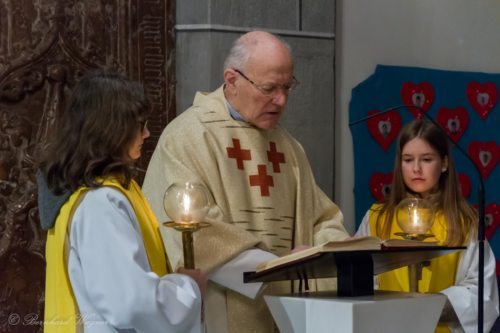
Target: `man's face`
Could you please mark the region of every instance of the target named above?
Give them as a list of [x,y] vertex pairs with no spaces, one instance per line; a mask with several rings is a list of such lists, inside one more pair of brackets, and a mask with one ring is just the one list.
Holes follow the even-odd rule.
[[274,61],[267,59],[261,59],[255,58],[250,61],[244,69],[227,69],[225,73],[226,82],[226,86],[231,85],[226,96],[229,102],[246,121],[259,128],[264,129],[270,129],[276,127],[288,101],[288,96],[290,88],[294,86],[293,65],[289,57],[275,57]]

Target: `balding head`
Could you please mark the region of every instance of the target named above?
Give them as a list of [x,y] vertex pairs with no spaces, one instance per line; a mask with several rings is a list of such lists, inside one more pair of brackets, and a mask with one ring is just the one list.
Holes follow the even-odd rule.
[[252,31],[243,35],[234,42],[224,63],[224,70],[231,68],[236,68],[241,70],[245,70],[248,63],[251,59],[255,57],[259,58],[264,57],[266,58],[276,53],[289,59],[290,63],[293,63],[290,46],[285,41],[270,33],[263,31]]

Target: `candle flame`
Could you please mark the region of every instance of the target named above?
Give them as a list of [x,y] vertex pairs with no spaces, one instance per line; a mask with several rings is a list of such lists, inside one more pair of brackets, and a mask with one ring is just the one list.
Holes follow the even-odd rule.
[[412,224],[416,227],[418,227],[420,224],[420,218],[419,216],[416,208],[413,208],[411,209],[412,213]]
[[183,211],[182,220],[186,222],[190,222],[191,214],[190,215],[191,203],[191,199],[189,195],[185,193],[183,195],[182,206],[183,204]]

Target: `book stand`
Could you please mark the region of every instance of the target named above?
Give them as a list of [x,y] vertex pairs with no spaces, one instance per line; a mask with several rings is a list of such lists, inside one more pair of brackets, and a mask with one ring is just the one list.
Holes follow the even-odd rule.
[[[402,248],[387,248],[380,250],[367,250],[336,252],[322,252],[258,272],[244,272],[244,282],[265,282],[287,280],[299,280],[299,293],[287,295],[268,295],[264,296],[266,302],[280,331],[298,333],[316,333],[343,332],[360,333],[371,332],[398,333],[402,332],[413,333],[434,332],[447,297],[442,294],[427,294],[374,291],[373,284],[373,276],[397,268],[429,260],[436,257],[465,249],[465,247],[434,247]],[[304,289],[308,290],[307,280],[311,278],[327,278],[336,276],[338,284],[337,292],[315,292],[303,293]]]
[[427,261],[436,257],[465,249],[465,247],[452,247],[431,246],[427,247],[417,247],[405,248],[397,247],[378,250],[364,250],[329,252],[320,252],[309,257],[290,262],[259,272],[244,272],[244,282],[264,282],[290,280],[299,280],[299,293],[308,290],[307,280],[313,278],[324,278],[337,277],[338,284],[337,289],[338,296],[345,297],[365,296],[374,294],[373,283],[373,276],[388,271],[409,265]]

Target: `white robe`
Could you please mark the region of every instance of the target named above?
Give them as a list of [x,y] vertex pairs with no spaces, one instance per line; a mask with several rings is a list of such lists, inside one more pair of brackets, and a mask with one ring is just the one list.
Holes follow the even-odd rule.
[[[455,285],[440,291],[447,296],[460,322],[455,325],[448,325],[452,332],[466,332],[468,333],[477,332],[478,306],[478,295],[477,291],[478,287],[478,244],[477,240],[471,240],[462,254],[455,279]],[[484,329],[487,333],[494,324],[499,314],[499,309],[498,288],[495,269],[496,263],[494,255],[488,243],[484,242],[484,253]],[[356,236],[370,236],[369,217],[369,210],[365,215],[355,235]]]
[[143,243],[138,222],[132,207],[126,197],[118,190],[108,187],[102,187],[88,192],[76,210],[71,223],[70,240],[70,248],[68,260],[69,274],[81,316],[76,320],[84,323],[85,333],[131,332],[149,332],[154,333],[166,332],[201,333],[201,297],[197,284],[189,276],[178,274],[170,274],[160,278],[151,270]]

